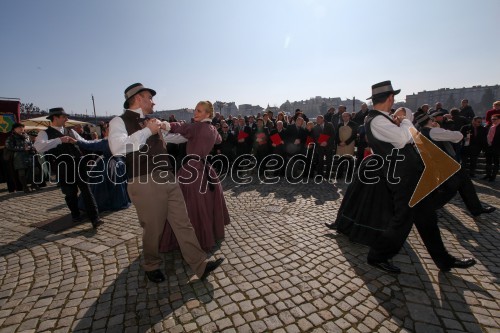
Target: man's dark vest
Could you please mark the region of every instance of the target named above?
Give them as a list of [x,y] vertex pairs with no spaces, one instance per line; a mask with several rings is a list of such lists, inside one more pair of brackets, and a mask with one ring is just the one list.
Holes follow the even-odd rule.
[[[58,156],[63,154],[70,155],[76,158],[81,158],[81,153],[79,149],[75,144],[67,143],[63,143],[51,149],[46,153],[51,154]],[[50,126],[45,130],[49,140],[66,136],[74,137],[72,133],[68,128],[64,128],[64,134],[58,130]]]
[[[128,179],[139,176],[151,173],[153,170],[158,171],[168,171],[172,170],[171,166],[168,159],[167,151],[159,134],[156,134],[149,137],[146,142],[138,151],[130,152],[125,155],[127,172]],[[124,122],[128,136],[142,129],[141,122],[145,119],[141,119],[139,114],[130,110],[126,110],[123,115],[120,116]]]
[[437,146],[451,157],[454,158],[456,157],[456,153],[451,143],[447,141],[437,141],[432,139],[430,135],[431,128],[427,127],[421,127],[420,132]]
[[[63,143],[49,150],[45,153],[47,160],[51,161],[51,165],[56,168],[58,175],[58,181],[66,181],[71,184],[76,180],[73,178],[77,173],[77,169],[82,155],[79,149],[75,144],[69,143]],[[70,129],[64,128],[64,133],[62,133],[58,130],[49,126],[45,131],[47,134],[49,140],[59,138],[65,136],[69,136],[74,137]],[[50,155],[56,156],[51,159]]]
[[[413,145],[408,143],[402,148],[400,148],[398,154],[406,156],[404,160],[397,163],[395,176],[398,177],[409,175],[419,177],[424,168],[424,166],[419,154]],[[390,155],[392,151],[395,147],[390,143],[381,141],[375,138],[371,130],[371,123],[374,118],[378,116],[382,116],[393,122],[391,118],[377,110],[370,110],[365,119],[365,128],[367,140],[370,147],[374,153],[383,157],[385,161],[383,169],[387,171],[388,164],[386,157]]]

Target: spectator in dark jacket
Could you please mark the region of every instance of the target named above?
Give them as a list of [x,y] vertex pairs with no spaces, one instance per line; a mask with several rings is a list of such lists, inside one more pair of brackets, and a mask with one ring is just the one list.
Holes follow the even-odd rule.
[[245,154],[250,154],[252,149],[252,130],[249,126],[245,124],[244,118],[239,118],[237,126],[235,126],[234,130],[234,134],[237,141],[236,144],[236,155],[239,156]]
[[223,172],[231,167],[235,157],[235,152],[236,138],[233,133],[229,129],[229,125],[225,122],[221,122],[221,130],[220,134],[222,140],[220,144],[216,144],[214,148],[217,155],[224,155],[228,161],[228,165],[222,165],[222,168],[218,169]]
[[448,110],[447,110],[442,107],[442,103],[441,102],[437,102],[435,105],[435,111],[440,111],[444,113],[444,114],[448,114],[449,113]]
[[368,143],[366,139],[366,134],[364,125],[362,125],[358,127],[358,129],[356,147],[357,147],[356,154],[356,167],[359,167],[360,163],[361,163],[365,156],[365,150],[367,150],[369,146],[368,147]]
[[451,120],[453,121],[453,125],[449,128],[449,130],[456,131],[460,131],[462,127],[470,124],[470,121],[466,118],[460,115],[460,110],[456,108],[454,108],[450,110]]
[[[422,106],[417,109],[413,116],[413,123],[418,130],[419,126],[419,125],[416,120],[418,118],[422,115],[425,114],[429,114],[429,105],[427,104],[423,104]],[[443,113],[442,113],[443,115],[445,114]]]
[[500,125],[500,115],[495,115],[491,117],[492,126],[490,126],[488,131],[487,138],[487,143],[488,145],[486,149],[486,176],[482,179],[488,179],[490,182],[495,180],[499,170],[500,150],[500,131],[498,128]]
[[346,106],[342,105],[341,104],[338,108],[338,112],[334,115],[332,117],[332,125],[334,126],[334,130],[337,131],[339,126],[343,121],[342,119],[342,115],[345,111],[346,113]]
[[477,162],[478,157],[481,151],[485,150],[487,143],[487,129],[482,126],[482,117],[475,117],[470,124],[463,126],[460,131],[464,137],[462,149],[462,165],[465,169],[468,165],[469,176],[472,178],[475,177]]
[[[34,149],[33,144],[24,130],[25,126],[20,123],[15,123],[12,127],[11,135],[6,139],[5,148],[10,154],[13,167],[25,193],[28,193],[35,189],[39,189],[39,186],[34,183],[33,178],[33,158],[37,151]],[[32,186],[30,190],[28,184]],[[11,176],[13,176],[12,172]]]
[[272,153],[280,156],[283,160],[283,165],[279,165],[279,175],[284,177],[285,173],[286,161],[287,157],[286,155],[285,144],[287,140],[287,132],[284,128],[283,122],[281,120],[276,122],[276,128],[270,131],[270,140]]
[[324,116],[324,121],[330,123],[332,122],[332,118],[335,113],[335,109],[336,110],[334,107],[330,107],[327,112]]
[[356,113],[352,120],[354,122],[359,126],[364,124],[364,120],[366,116],[368,113],[368,107],[366,103],[363,103],[361,106],[361,110]]
[[257,128],[256,120],[255,122],[255,117],[252,115],[248,117],[248,125],[252,131],[253,134],[256,130]]
[[335,133],[334,126],[330,123],[324,122],[324,117],[321,115],[316,117],[316,125],[313,130],[313,138],[316,143],[317,167],[317,174],[322,176],[327,180],[330,176],[333,159],[333,155],[335,144]]
[[295,124],[287,126],[287,136],[286,145],[285,149],[289,157],[299,153],[302,153],[305,148],[305,143],[307,138],[307,134],[305,128],[303,127],[304,123],[304,119],[302,117],[298,117]]
[[295,115],[292,117],[294,121],[295,122],[296,122],[298,117],[302,117],[305,123],[307,123],[309,120],[307,116],[299,109],[296,109],[295,111]]
[[475,114],[472,108],[468,103],[468,99],[464,99],[461,101],[460,114],[460,115],[466,118],[470,121],[475,117]]

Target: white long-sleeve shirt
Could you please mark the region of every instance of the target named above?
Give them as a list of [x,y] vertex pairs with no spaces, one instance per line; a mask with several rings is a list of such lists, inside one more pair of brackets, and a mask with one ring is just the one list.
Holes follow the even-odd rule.
[[[390,143],[396,148],[401,149],[408,143],[414,142],[411,134],[409,128],[414,128],[411,119],[409,119],[410,116],[407,111],[407,118],[402,120],[399,127],[388,119],[384,117],[379,116],[374,118],[371,122],[371,130],[375,138],[381,141],[385,142]],[[392,117],[388,112],[377,110],[378,111],[389,117]]]
[[435,127],[430,130],[429,134],[431,138],[432,139],[436,141],[447,141],[451,142],[456,143],[460,142],[463,138],[463,134],[461,132],[457,131],[452,131],[437,127]]
[[[51,139],[49,140],[46,132],[47,131],[43,130],[39,132],[34,144],[34,146],[38,153],[43,153],[51,149],[56,147],[60,144],[63,144],[60,138]],[[71,134],[70,136],[74,137],[77,141],[88,142],[89,141],[80,136],[77,132],[70,128]],[[63,134],[64,134],[64,127],[52,127]]]
[[[152,134],[151,130],[146,127],[137,131],[129,136],[124,122],[121,117],[114,117],[109,124],[109,131],[108,140],[111,151],[113,155],[124,155],[131,152],[139,150],[146,142],[146,141]],[[188,141],[182,135],[178,134],[169,133],[163,136],[165,143],[171,143],[180,144]],[[134,110],[129,110],[140,114],[140,118],[145,118],[141,109]]]

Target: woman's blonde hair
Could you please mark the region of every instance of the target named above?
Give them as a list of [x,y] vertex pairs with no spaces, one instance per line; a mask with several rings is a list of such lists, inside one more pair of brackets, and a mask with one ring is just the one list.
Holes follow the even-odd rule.
[[214,110],[213,106],[211,102],[207,100],[208,101],[202,101],[198,102],[197,107],[200,106],[200,105],[205,107],[205,109],[209,114],[209,118],[213,118],[214,116]]

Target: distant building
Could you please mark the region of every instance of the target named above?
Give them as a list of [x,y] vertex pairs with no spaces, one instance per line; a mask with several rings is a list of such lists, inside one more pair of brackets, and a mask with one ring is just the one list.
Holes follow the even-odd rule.
[[225,117],[230,116],[228,115],[237,116],[238,114],[238,108],[235,103],[236,102],[227,102],[215,101],[217,102],[213,103],[215,113],[216,112],[218,112]]
[[269,103],[268,105],[264,111],[264,112],[268,112],[269,111],[273,112],[274,117],[278,116],[277,115],[280,111],[280,109],[279,108],[275,106],[273,107],[269,106]]
[[242,104],[238,106],[238,112],[236,115],[242,114],[240,115],[244,116],[257,115],[257,113],[262,112],[264,109],[258,105],[244,104]]
[[288,100],[280,106],[280,110],[293,115],[296,109],[300,109],[309,117],[314,117],[318,115],[324,115],[330,107],[334,107],[337,109],[339,105],[345,105],[347,109],[347,112],[355,112],[361,109],[361,105],[363,102],[359,100],[354,100],[354,106],[352,99],[343,100],[339,97],[333,98],[326,98],[319,96],[312,97],[308,100],[305,100],[293,102],[289,102]]
[[487,110],[491,109],[493,101],[500,100],[500,85],[490,86],[479,86],[481,85],[465,88],[441,88],[437,90],[414,93],[411,95],[406,95],[406,106],[414,111],[423,104],[428,104],[432,109],[436,102],[441,102],[444,108],[449,110],[454,107],[460,107],[461,99],[468,99],[477,116],[484,116]]
[[183,108],[182,109],[158,111],[154,112],[154,116],[160,119],[164,119],[168,120],[170,116],[170,115],[174,115],[175,119],[179,121],[182,120],[187,121],[185,122],[190,122],[193,117],[194,109]]

